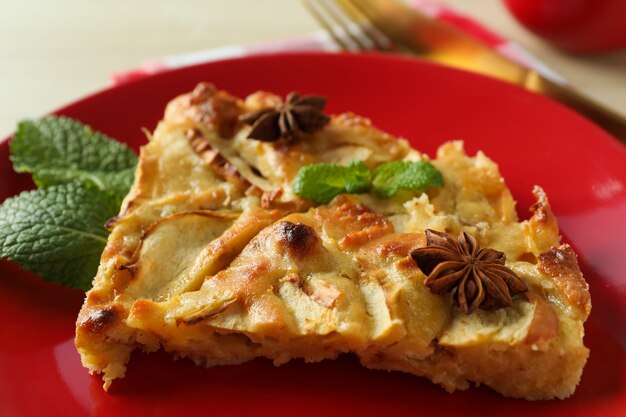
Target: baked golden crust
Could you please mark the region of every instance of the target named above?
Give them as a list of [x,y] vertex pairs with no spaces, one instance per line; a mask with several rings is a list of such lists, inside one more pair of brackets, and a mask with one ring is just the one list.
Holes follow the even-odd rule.
[[[559,229],[545,193],[537,186],[534,191],[537,200],[530,220],[518,222],[514,201],[495,164],[481,153],[469,158],[458,141],[442,145],[432,163],[444,174],[445,187],[427,193],[403,192],[385,201],[370,195],[337,196],[330,204],[315,205],[294,195],[291,185],[301,166],[317,162],[349,163],[353,159],[363,160],[371,169],[384,161],[429,159],[408,146],[407,142],[375,129],[369,120],[350,113],[334,116],[324,129],[292,143],[269,143],[245,139],[249,128],[236,122],[240,114],[280,103],[280,97],[261,91],[241,100],[204,83],[193,92],[172,101],[149,143],[142,149],[135,184],[125,200],[119,216],[110,223],[111,232],[96,278],[77,320],[76,345],[88,370],[103,373],[106,389],[114,378],[122,377],[132,349],[153,351],[161,348],[206,366],[240,363],[261,356],[280,364],[297,357],[314,362],[352,351],[366,367],[408,372],[428,377],[450,391],[467,388],[471,382],[485,384],[504,395],[532,399],[565,398],[574,391],[589,353],[581,341],[590,307],[589,292],[570,247],[560,244]],[[529,284],[529,293],[515,298],[513,306],[495,311],[478,310],[466,316],[453,306],[450,296],[433,295],[424,284],[424,276],[408,253],[425,244],[424,230],[429,228],[454,233],[464,231],[475,236],[479,243],[507,253],[507,265]]]

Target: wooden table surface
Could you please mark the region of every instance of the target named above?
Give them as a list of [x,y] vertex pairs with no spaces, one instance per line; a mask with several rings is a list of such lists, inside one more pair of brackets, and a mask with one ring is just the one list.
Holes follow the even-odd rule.
[[[44,113],[106,86],[112,73],[132,68],[149,59],[233,44],[266,41],[307,34],[319,28],[298,0],[189,0],[178,2],[167,0],[116,0],[98,1],[72,0],[1,0],[0,8],[0,138],[11,133],[20,119],[40,116]],[[475,17],[501,34],[516,41],[535,54],[572,82],[579,89],[626,115],[626,52],[598,57],[582,57],[570,56],[553,49],[525,31],[511,18],[498,0],[439,0]]]

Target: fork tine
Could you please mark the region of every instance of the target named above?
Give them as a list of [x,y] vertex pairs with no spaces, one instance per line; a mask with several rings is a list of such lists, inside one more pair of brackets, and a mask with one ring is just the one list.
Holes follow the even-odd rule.
[[337,44],[342,48],[351,51],[369,51],[378,49],[382,49],[379,42],[374,39],[357,20],[355,20],[353,15],[349,14],[345,8],[334,0],[305,0],[304,3],[314,17],[330,35]]
[[[380,35],[382,39],[386,39],[391,51],[399,52],[408,55],[417,55],[421,56],[422,54],[407,46],[401,42],[395,42],[400,39],[390,35],[397,31],[397,27],[390,26],[388,22],[381,20],[378,12],[372,4],[373,0],[335,0],[344,3],[349,3],[369,24],[371,30]],[[388,0],[392,3],[397,0]]]
[[358,45],[360,50],[370,51],[376,49],[377,45],[373,41],[363,30],[362,26],[349,15],[348,15],[343,7],[334,0],[319,0],[319,3],[325,7],[328,13],[354,43]]
[[333,40],[341,49],[350,50],[354,47],[353,46],[345,42],[335,31],[333,27],[329,22],[323,10],[320,10],[315,0],[302,0],[305,7],[310,13],[314,18],[330,36]]
[[361,49],[361,46],[352,39],[347,33],[344,26],[339,24],[333,16],[328,11],[324,4],[317,0],[304,0],[303,2],[305,6],[322,27],[331,37],[337,44],[342,49],[350,51],[357,51]]
[[361,30],[369,39],[374,45],[376,49],[381,51],[390,52],[395,50],[393,43],[386,35],[377,28],[369,15],[365,13],[362,9],[364,6],[362,1],[356,0],[334,0],[339,5],[352,21],[358,24]]

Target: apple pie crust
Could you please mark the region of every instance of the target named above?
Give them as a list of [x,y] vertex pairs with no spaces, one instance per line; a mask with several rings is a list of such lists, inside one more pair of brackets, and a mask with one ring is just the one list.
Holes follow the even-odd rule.
[[[103,375],[105,390],[114,379],[123,377],[132,351],[139,349],[150,352],[162,349],[205,366],[236,364],[264,356],[279,365],[297,357],[313,363],[348,352],[356,355],[365,367],[406,372],[423,376],[449,391],[466,389],[472,384],[484,384],[506,396],[536,400],[569,397],[578,383],[589,352],[583,344],[584,323],[591,309],[589,291],[571,247],[560,243],[559,229],[544,191],[535,186],[531,219],[519,221],[511,194],[493,161],[482,153],[467,156],[460,141],[442,144],[434,159],[411,148],[407,142],[376,129],[368,119],[349,113],[334,115],[325,127],[291,142],[248,140],[249,126],[240,122],[240,115],[281,104],[280,96],[260,91],[242,100],[202,83],[194,91],[174,99],[141,154],[134,185],[125,200],[119,215],[108,223],[111,233],[97,274],[77,320],[76,345],[85,368]],[[510,307],[464,314],[452,303],[452,294],[435,295],[424,284],[425,276],[410,256],[411,250],[425,246],[425,229],[473,235],[480,245],[506,253],[506,265],[525,281],[529,291],[514,298]],[[319,162],[346,164],[358,158],[372,168],[384,162],[430,160],[443,174],[445,187],[421,192],[403,191],[385,201],[370,194],[340,195],[328,204],[314,204],[295,195],[291,185],[301,166]]]

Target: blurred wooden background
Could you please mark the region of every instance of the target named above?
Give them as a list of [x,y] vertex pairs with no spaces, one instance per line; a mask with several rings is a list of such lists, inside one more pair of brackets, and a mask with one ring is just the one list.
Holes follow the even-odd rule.
[[[185,0],[175,2],[171,0],[0,0],[0,137],[10,134],[19,119],[37,116],[107,86],[110,74],[135,67],[145,60],[232,44],[271,40],[306,34],[319,28],[298,0]],[[507,13],[499,0],[439,0],[475,17],[504,36],[516,41],[534,53],[571,81],[575,86],[626,115],[626,52],[599,57],[570,57],[553,49],[523,30]]]

